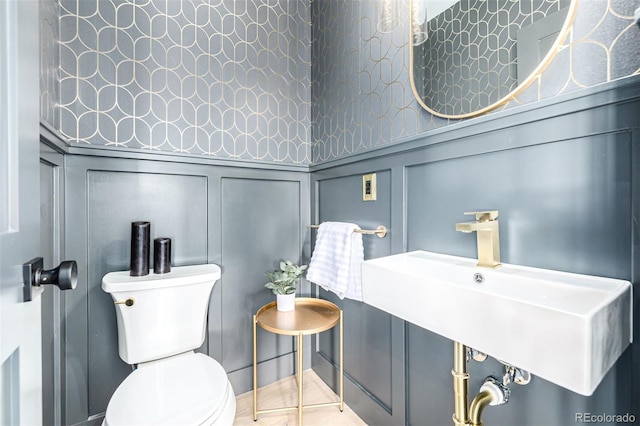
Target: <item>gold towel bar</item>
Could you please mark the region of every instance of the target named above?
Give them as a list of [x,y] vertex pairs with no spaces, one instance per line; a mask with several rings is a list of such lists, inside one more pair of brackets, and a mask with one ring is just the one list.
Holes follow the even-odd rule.
[[[362,234],[372,235],[373,234],[377,235],[380,238],[384,238],[387,234],[387,229],[384,225],[381,225],[377,226],[376,230],[354,230],[354,232]],[[319,228],[319,225],[311,225],[311,228]]]

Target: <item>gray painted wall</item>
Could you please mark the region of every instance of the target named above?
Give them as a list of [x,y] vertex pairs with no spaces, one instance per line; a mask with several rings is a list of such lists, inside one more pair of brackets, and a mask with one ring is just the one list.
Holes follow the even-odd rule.
[[[640,79],[636,77],[583,92],[581,97],[567,95],[516,110],[505,111],[454,126],[425,138],[418,137],[398,147],[389,147],[312,168],[312,221],[343,220],[370,227],[380,224],[390,227],[390,235],[384,240],[365,236],[365,252],[371,257],[420,249],[475,258],[476,254],[475,236],[455,232],[455,223],[469,220],[462,212],[480,209],[500,210],[501,254],[503,262],[625,279],[638,286],[640,266],[637,256],[640,175],[638,169],[640,134]],[[450,424],[453,411],[453,390],[452,386],[453,342],[355,301],[339,301],[345,310],[345,330],[349,330],[346,369],[348,377],[346,400],[368,424]],[[640,418],[640,380],[634,372],[640,368],[640,352],[635,343],[627,350],[591,397],[583,397],[537,377],[526,387],[512,386],[512,395],[508,405],[488,408],[483,416],[486,424],[535,425],[565,425],[575,423],[576,413],[632,414]],[[336,357],[331,342],[319,339],[313,368],[328,382],[334,384]],[[487,375],[503,376],[502,366],[492,359],[482,363],[470,362],[470,392],[475,393]],[[378,172],[378,201],[361,202],[361,174]],[[336,300],[334,295],[319,291],[320,297]],[[637,290],[634,311],[638,314]]]
[[[404,28],[383,36],[375,32],[375,1],[313,1],[310,6],[314,28],[313,61],[313,139],[299,145],[290,141],[302,132],[284,125],[269,135],[268,148],[249,139],[235,138],[224,152],[244,161],[229,165],[200,161],[194,157],[223,151],[191,149],[189,156],[124,153],[122,145],[101,151],[65,146],[67,156],[65,257],[79,259],[81,276],[80,289],[59,303],[68,320],[61,330],[68,338],[61,355],[62,424],[81,422],[99,414],[106,395],[95,387],[113,383],[90,357],[90,330],[113,339],[114,322],[98,323],[109,311],[97,280],[108,268],[94,258],[108,241],[87,226],[102,200],[90,197],[89,178],[141,176],[141,182],[175,182],[206,180],[206,259],[227,269],[212,296],[207,352],[224,363],[235,350],[241,355],[230,374],[237,392],[251,388],[247,336],[229,342],[230,331],[270,297],[261,290],[263,272],[274,265],[265,260],[274,253],[308,253],[311,236],[306,228],[310,206],[306,168],[294,170],[272,165],[274,161],[308,164],[312,142],[315,163],[332,162],[312,168],[313,220],[350,220],[368,227],[388,220],[392,231],[387,240],[365,237],[368,258],[420,247],[467,255],[473,246],[464,236],[446,234],[447,227],[428,227],[468,210],[436,183],[471,167],[494,167],[492,178],[514,184],[499,187],[500,194],[512,196],[517,185],[533,200],[543,199],[536,178],[547,176],[536,167],[567,167],[582,176],[550,174],[567,194],[572,184],[580,188],[574,205],[559,208],[563,221],[585,214],[581,207],[595,206],[617,220],[614,229],[600,223],[597,235],[611,231],[621,239],[606,238],[609,251],[601,261],[594,262],[589,223],[581,221],[566,228],[552,224],[563,235],[548,242],[527,233],[548,224],[530,216],[513,217],[517,200],[528,201],[521,194],[501,207],[503,221],[512,236],[503,248],[503,258],[579,271],[597,266],[604,271],[637,273],[637,268],[614,257],[615,253],[628,257],[638,249],[623,206],[609,210],[608,202],[630,193],[622,184],[638,182],[636,168],[623,169],[620,186],[610,171],[600,181],[587,182],[584,171],[625,157],[628,145],[634,159],[637,139],[637,116],[636,103],[610,109],[610,99],[627,99],[624,87],[603,92],[606,96],[576,90],[637,72],[639,57],[619,48],[637,45],[637,30],[631,23],[630,2],[584,1],[576,19],[573,49],[565,49],[543,77],[540,89],[520,100],[525,103],[574,91],[574,95],[509,114],[500,113],[435,131],[451,122],[433,117],[418,108],[408,84],[408,53]],[[418,424],[426,417],[450,423],[450,342],[357,303],[341,302],[348,320],[347,394],[350,405],[371,424]],[[531,402],[523,411],[549,411],[548,424],[562,424],[568,413],[583,408],[621,412],[639,399],[638,382],[631,382],[625,368],[620,368],[602,384],[609,395],[586,400],[536,382],[526,392]],[[43,120],[59,130],[55,104],[59,101],[56,46],[49,44],[43,57]],[[264,355],[260,376],[264,383],[292,372],[291,343],[285,339],[277,343],[283,350],[277,358],[265,361],[273,352],[274,338],[264,334]],[[285,190],[289,202],[295,199],[293,182],[298,185],[298,217],[289,208],[284,219],[267,207],[270,216],[261,222],[250,213]],[[335,380],[331,365],[336,350],[334,334],[319,337],[314,364],[328,382]],[[358,203],[360,174],[378,170],[381,185],[389,194],[373,204]],[[104,215],[104,228],[113,229],[113,268],[123,268],[123,246],[128,237],[116,224],[132,218]],[[276,240],[263,229],[264,222],[288,230],[292,221],[299,224],[299,233]],[[52,23],[58,2],[50,2],[43,27],[56,40],[58,27]],[[515,403],[496,414],[504,423],[512,423]],[[637,350],[619,363],[639,371]],[[561,246],[561,263],[543,252],[552,244]],[[474,378],[482,379],[494,364],[474,365]],[[177,212],[177,223],[189,222],[192,213]],[[468,199],[484,206],[488,201],[471,192]],[[616,196],[596,195],[595,190],[615,190]],[[154,215],[157,209],[142,207],[135,212]],[[118,194],[103,189],[116,204],[121,202]],[[117,351],[111,348],[110,364],[117,365]],[[510,168],[520,173],[518,183],[507,173]],[[222,300],[240,308],[223,311]],[[565,114],[591,108],[604,105],[590,113]],[[555,217],[555,205],[544,205],[550,216]],[[246,232],[236,239],[226,228]],[[540,119],[544,124],[526,126],[521,123]],[[68,78],[80,80],[82,75],[69,71]],[[536,166],[527,168],[529,157],[536,159]],[[563,198],[558,194],[551,194],[555,204]],[[177,239],[191,235],[183,229]],[[238,95],[246,89],[239,80]],[[277,13],[264,24],[273,25]],[[573,159],[576,146],[582,157]],[[252,65],[230,60],[240,67]],[[609,143],[623,148],[608,150]],[[255,194],[256,186],[268,192]],[[81,95],[77,102],[92,100]],[[125,365],[115,369],[124,375]],[[298,104],[310,106],[302,97]]]
[[[345,400],[368,423],[373,425],[390,424],[404,424],[404,413],[403,382],[403,364],[397,360],[403,359],[402,329],[403,323],[389,315],[363,303],[347,299],[341,300],[331,293],[313,286],[317,291],[318,296],[332,301],[342,308],[344,312]],[[360,175],[333,175],[318,177],[318,173],[313,176],[315,224],[327,221],[339,221],[356,223],[363,229],[375,229],[379,224],[391,228],[392,175],[390,170],[371,169],[362,172],[377,171],[377,201],[362,201],[362,179]],[[338,356],[338,331],[331,330],[320,335],[316,341],[313,360],[314,368],[325,381],[337,389],[337,377],[335,373]],[[397,234],[392,233],[383,239],[373,235],[363,236],[366,259],[392,254],[392,245]],[[364,393],[367,397],[357,398]]]
[[[283,257],[302,262],[308,258],[309,236],[309,174],[303,171],[272,170],[204,164],[173,156],[161,156],[161,160],[146,158],[127,158],[117,151],[115,157],[95,155],[96,150],[85,150],[84,155],[66,153],[64,167],[66,187],[65,257],[77,259],[79,268],[79,287],[67,293],[63,304],[64,330],[62,373],[62,424],[99,423],[113,392],[131,370],[118,356],[115,312],[111,298],[100,289],[102,275],[110,271],[127,270],[129,261],[130,223],[137,220],[150,220],[152,237],[172,237],[173,265],[214,263],[222,266],[222,278],[215,286],[210,302],[207,339],[200,350],[219,360],[227,372],[237,394],[251,390],[252,358],[251,318],[256,309],[275,298],[264,286],[264,271],[272,270]],[[294,373],[293,339],[262,332],[259,336],[260,383],[265,384]],[[299,290],[299,294],[309,294],[306,283]]]
[[[62,395],[64,375],[63,370],[63,343],[65,339],[63,326],[64,320],[63,310],[65,298],[65,293],[60,291],[57,287],[52,286],[45,289],[41,296],[42,362],[42,424],[47,425],[60,425],[62,417]],[[62,153],[41,142],[40,155],[40,246],[39,255],[43,257],[45,270],[56,267],[65,259],[63,250],[64,240],[64,159]]]

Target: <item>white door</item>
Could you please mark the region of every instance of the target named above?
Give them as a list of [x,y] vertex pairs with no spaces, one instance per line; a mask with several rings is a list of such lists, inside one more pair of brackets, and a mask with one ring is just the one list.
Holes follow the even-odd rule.
[[0,425],[37,425],[42,423],[41,383],[40,298],[24,303],[22,264],[38,255],[40,238],[39,223],[39,79],[38,0],[0,0]]

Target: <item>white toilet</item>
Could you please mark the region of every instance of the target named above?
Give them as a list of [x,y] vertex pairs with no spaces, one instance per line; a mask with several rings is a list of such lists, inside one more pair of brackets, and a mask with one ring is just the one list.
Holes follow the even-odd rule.
[[108,426],[137,425],[232,425],[235,417],[236,405],[234,392],[222,366],[211,357],[193,351],[204,343],[209,298],[214,284],[220,277],[220,268],[215,265],[208,264],[192,266],[173,267],[170,273],[131,277],[129,271],[113,272],[103,276],[102,289],[111,295],[115,303],[117,320],[119,355],[126,363],[138,366],[118,387],[109,402],[103,424]]

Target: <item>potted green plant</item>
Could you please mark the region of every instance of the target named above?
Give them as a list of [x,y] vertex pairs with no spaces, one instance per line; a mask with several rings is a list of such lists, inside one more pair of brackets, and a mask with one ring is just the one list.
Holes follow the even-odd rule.
[[279,263],[280,270],[275,270],[271,272],[266,272],[265,275],[270,281],[264,285],[276,295],[277,301],[277,311],[292,311],[295,307],[295,300],[296,282],[307,267],[307,265],[301,265],[299,266],[288,260],[284,260]]

